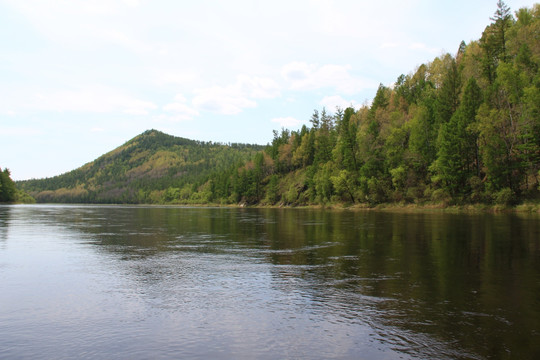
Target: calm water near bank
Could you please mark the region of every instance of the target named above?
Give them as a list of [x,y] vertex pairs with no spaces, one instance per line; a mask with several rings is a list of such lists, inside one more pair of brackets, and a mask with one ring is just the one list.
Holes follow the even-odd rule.
[[253,359],[527,359],[540,358],[540,216],[522,214],[467,214],[330,211],[315,209],[271,209],[32,205],[28,206],[0,206],[0,359],[70,359],[74,358],[159,359],[186,358]]

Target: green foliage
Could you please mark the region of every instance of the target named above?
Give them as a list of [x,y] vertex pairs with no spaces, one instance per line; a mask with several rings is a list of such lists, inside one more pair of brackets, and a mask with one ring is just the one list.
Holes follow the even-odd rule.
[[342,166],[346,170],[354,172],[358,170],[357,152],[358,148],[356,136],[358,129],[356,124],[352,118],[355,112],[353,108],[347,108],[342,118],[337,124],[338,139],[334,157]]
[[446,205],[452,200],[451,196],[446,189],[437,189],[433,191],[431,196],[431,200],[436,202],[438,203],[442,203]]
[[277,203],[279,200],[279,180],[278,176],[274,174],[274,175],[270,176],[270,179],[267,188],[265,202],[267,204],[273,205]]
[[437,117],[437,125],[444,125],[449,121],[459,105],[461,88],[461,76],[456,61],[448,53],[446,56],[449,60],[445,59],[447,64],[442,75],[442,83],[440,88],[437,93],[436,103]]
[[18,189],[15,197],[15,201],[16,203],[27,204],[33,204],[37,201],[34,198],[24,191]]
[[[35,197],[38,202],[116,203],[197,203],[202,200],[208,202],[213,198],[229,197],[232,189],[231,177],[232,169],[262,150],[262,146],[239,144],[219,144],[200,142],[172,136],[153,130],[149,130],[96,160],[68,173],[51,178],[18,182],[19,187]],[[202,186],[212,180],[207,188]]]
[[6,168],[2,171],[0,167],[0,203],[35,203],[35,199],[24,191],[17,188],[15,182],[11,178],[10,171]]
[[436,143],[437,135],[435,131],[433,114],[427,106],[419,106],[412,114],[410,137],[409,141],[410,163],[416,172],[422,175],[420,176],[425,176],[430,165],[434,161],[436,154]]
[[355,198],[356,186],[354,176],[350,171],[346,170],[341,170],[336,176],[332,176],[331,179],[333,185],[335,189],[337,194],[340,196],[343,201],[347,201],[353,203],[355,202]]
[[514,200],[514,195],[513,191],[509,188],[503,188],[495,194],[494,199],[495,203],[501,205],[505,205],[507,206],[512,204]]
[[461,103],[448,122],[441,125],[439,130],[437,148],[438,146],[437,158],[432,164],[430,169],[434,174],[432,181],[443,188],[454,197],[460,197],[470,193],[470,188],[467,181],[470,177],[479,173],[478,144],[478,138],[476,120],[476,116],[478,109],[481,104],[481,92],[474,78],[471,78],[466,86]]
[[316,198],[318,203],[324,204],[330,201],[334,193],[334,186],[332,180],[332,175],[335,171],[334,164],[331,162],[327,162],[319,167],[313,179],[313,186],[315,190]]
[[399,191],[403,191],[406,189],[406,185],[407,175],[405,167],[402,165],[398,167],[390,170],[390,172],[392,179],[392,183],[395,189]]
[[15,202],[17,195],[17,190],[15,184],[10,176],[10,172],[6,167],[2,172],[0,167],[0,202]]
[[506,205],[540,198],[540,44],[537,39],[540,28],[540,6],[517,10],[515,20],[505,2],[499,1],[494,15],[478,41],[461,42],[456,56],[445,54],[405,75],[400,75],[392,88],[380,85],[371,105],[358,109],[336,109],[335,114],[315,110],[310,118],[311,128],[305,126],[296,131],[285,129],[274,131],[272,142],[265,147],[239,144],[212,144],[174,137],[153,130],[145,132],[117,149],[78,169],[54,178],[20,182],[20,187],[36,197],[37,201],[199,204],[225,204],[230,203],[284,205],[330,204],[334,202],[378,204],[386,201],[417,202],[431,201],[446,204],[489,202]]

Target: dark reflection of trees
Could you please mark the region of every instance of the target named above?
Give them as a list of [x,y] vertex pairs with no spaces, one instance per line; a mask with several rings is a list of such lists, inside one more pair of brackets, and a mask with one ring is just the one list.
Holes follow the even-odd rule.
[[[533,358],[540,353],[540,218],[513,215],[471,214],[357,212],[298,209],[163,208],[153,207],[82,207],[55,211],[56,220],[88,237],[87,241],[103,251],[117,255],[122,259],[151,258],[174,252],[182,252],[236,256],[270,264],[275,286],[285,291],[299,291],[316,304],[325,304],[321,308],[347,320],[367,323],[401,351],[430,355],[443,354],[451,358],[469,358],[468,352],[486,358]],[[139,278],[152,277],[152,281],[166,281],[171,275],[165,263],[153,263],[154,269],[132,267]],[[422,342],[423,335],[434,339],[446,348],[438,348]],[[399,329],[414,336],[404,340],[390,330]]]
[[540,231],[538,219],[522,218],[512,215],[393,214],[389,213],[326,213],[306,212],[303,221],[323,223],[317,229],[299,224],[298,214],[278,221],[285,230],[276,236],[275,249],[288,242],[287,236],[294,236],[294,246],[309,248],[317,237],[319,244],[338,241],[340,245],[290,253],[280,251],[270,256],[275,264],[309,265],[328,264],[328,267],[316,267],[299,273],[308,283],[304,290],[317,297],[328,298],[345,303],[339,309],[350,316],[360,315],[355,310],[366,306],[366,295],[378,300],[371,303],[378,310],[374,313],[383,323],[411,330],[418,334],[430,334],[444,342],[492,358],[507,357],[524,358],[540,354],[540,295]]
[[10,214],[11,210],[11,206],[9,205],[0,205],[0,246],[4,246],[6,239],[7,241],[8,233],[9,223],[11,215]]

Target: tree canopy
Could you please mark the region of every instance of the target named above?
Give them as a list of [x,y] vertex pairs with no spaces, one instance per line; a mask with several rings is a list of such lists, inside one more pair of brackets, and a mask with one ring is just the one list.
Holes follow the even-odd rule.
[[16,200],[17,190],[14,182],[10,176],[10,172],[6,167],[2,172],[0,168],[0,202],[12,202]]
[[333,115],[325,109],[315,110],[309,121],[312,127],[304,126],[298,130],[283,129],[274,132],[273,141],[264,148],[237,144],[229,145],[205,143],[173,137],[157,132],[146,133],[82,168],[55,178],[24,182],[20,185],[42,201],[136,202],[149,203],[229,203],[303,205],[338,202],[376,204],[385,202],[492,203],[510,204],[529,199],[540,200],[540,41],[540,5],[519,9],[514,16],[504,1],[498,1],[496,11],[478,41],[460,42],[456,54],[444,54],[397,78],[396,83],[386,86],[381,84],[372,103],[358,108],[337,109]]

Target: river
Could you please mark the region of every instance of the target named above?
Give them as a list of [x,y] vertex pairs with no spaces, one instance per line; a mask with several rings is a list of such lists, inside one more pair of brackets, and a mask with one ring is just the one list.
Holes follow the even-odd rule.
[[21,205],[0,207],[0,359],[179,359],[524,359],[540,358],[540,216],[513,214],[453,214],[438,212],[408,213],[368,211],[338,211],[315,209],[276,209],[110,206]]

